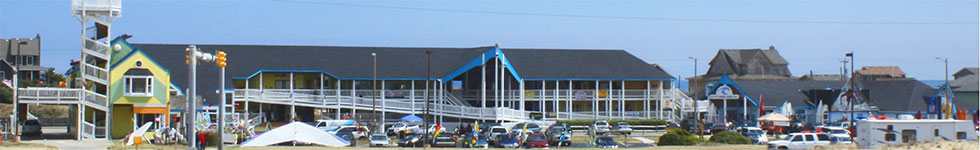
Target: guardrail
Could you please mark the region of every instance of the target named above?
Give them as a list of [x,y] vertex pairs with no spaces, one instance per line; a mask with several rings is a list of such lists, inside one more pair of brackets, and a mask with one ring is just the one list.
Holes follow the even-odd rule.
[[95,125],[91,123],[84,121],[82,121],[81,134],[83,138],[94,139],[96,130],[95,129]]
[[71,0],[71,8],[73,12],[90,11],[104,11],[121,12],[121,4],[122,0]]

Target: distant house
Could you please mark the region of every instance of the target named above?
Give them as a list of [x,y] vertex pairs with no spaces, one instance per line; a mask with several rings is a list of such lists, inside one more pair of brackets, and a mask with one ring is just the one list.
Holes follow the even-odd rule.
[[844,78],[841,74],[805,74],[798,79],[801,80],[807,80],[826,81],[830,81],[845,80],[845,76]]
[[978,80],[978,68],[964,68],[953,74],[954,80],[950,81],[950,87],[952,88],[958,108],[965,108],[971,110],[977,110],[980,103],[978,93],[978,87],[980,87]]
[[862,80],[866,80],[871,81],[869,80],[890,79],[909,79],[911,78],[906,78],[905,73],[897,66],[865,66],[858,70],[855,71],[855,75],[859,77]]
[[[22,38],[0,39],[0,57],[15,68],[19,68],[19,76],[21,80],[32,80],[39,79],[42,73],[49,70],[49,68],[41,66],[41,38],[38,34],[35,38]],[[9,70],[0,70],[3,75],[10,74]]]
[[691,91],[703,91],[703,85],[708,82],[719,80],[721,76],[726,75],[733,80],[789,80],[794,79],[788,67],[788,63],[779,53],[773,45],[766,49],[720,49],[713,59],[708,62],[710,66],[706,74],[694,77],[688,79]]

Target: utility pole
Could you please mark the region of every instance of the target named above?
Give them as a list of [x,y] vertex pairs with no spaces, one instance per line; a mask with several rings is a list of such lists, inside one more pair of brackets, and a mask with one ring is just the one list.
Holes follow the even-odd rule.
[[424,143],[423,147],[430,147],[428,136],[429,130],[428,120],[429,116],[429,99],[430,95],[428,94],[430,91],[430,86],[429,86],[431,78],[431,53],[433,53],[429,50],[425,50],[427,65],[426,77],[425,82],[426,82],[425,101],[424,110],[425,108],[425,115],[424,113],[423,118],[424,125],[423,127],[425,132],[422,139]]
[[851,90],[852,91],[851,96],[848,100],[849,105],[850,109],[850,115],[851,117],[849,118],[850,122],[851,129],[855,124],[854,123],[854,101],[855,97],[852,97],[856,94],[852,92],[861,92],[859,90],[855,91],[854,86],[853,87],[854,82],[858,82],[855,79],[857,78],[855,72],[856,68],[854,68],[854,62],[853,51],[852,51],[845,54],[845,57],[850,57],[851,61],[851,70],[852,68],[850,83],[846,86],[850,86],[849,90]]
[[[21,70],[21,66],[23,62],[22,60],[21,49],[22,45],[26,45],[29,44],[25,41],[18,41],[17,46],[18,50],[15,64],[17,64],[17,67],[13,74],[14,78],[12,84],[14,85],[13,94],[14,99],[13,102],[13,119],[12,119],[14,131],[13,133],[15,143],[20,141],[19,114],[18,112],[19,100],[19,72]],[[14,40],[9,40],[12,41]]]
[[[703,123],[701,119],[698,104],[698,95],[696,95],[700,92],[695,91],[691,91],[695,93],[693,98],[695,116],[697,121],[698,131],[699,138],[703,140],[704,139],[703,134]],[[689,85],[689,89],[691,87],[701,86],[696,82],[698,82],[697,69],[697,58],[695,57],[689,57],[689,59],[693,59],[694,63],[694,75],[692,78],[694,81],[694,85]],[[703,90],[707,91],[707,88]]]
[[220,95],[220,103],[218,119],[218,150],[224,150],[224,143],[223,139],[225,131],[225,110],[227,107],[227,103],[225,89],[225,66],[227,65],[226,60],[226,53],[222,51],[216,51],[217,57],[216,63],[219,68],[219,78],[220,78],[219,82],[220,89],[219,87]]
[[[935,57],[935,59],[940,60],[944,62],[945,73],[944,75],[945,77],[944,84],[940,89],[943,94],[941,94],[941,96],[947,99],[949,99],[948,95],[946,95],[946,91],[943,90],[952,90],[950,89],[945,89],[948,85],[949,87],[949,82],[948,77],[950,76],[948,72],[948,58],[939,57]],[[941,109],[938,111],[942,113],[937,113],[937,119],[942,119],[945,109]],[[946,106],[946,104],[943,104],[947,101],[940,101],[940,106]]]
[[185,50],[187,53],[187,61],[186,61],[189,66],[188,94],[187,101],[187,107],[185,110],[185,117],[186,131],[185,135],[188,143],[188,149],[196,149],[197,142],[194,121],[195,123],[196,105],[195,106],[196,98],[196,73],[197,57],[198,50],[196,45],[191,45]]

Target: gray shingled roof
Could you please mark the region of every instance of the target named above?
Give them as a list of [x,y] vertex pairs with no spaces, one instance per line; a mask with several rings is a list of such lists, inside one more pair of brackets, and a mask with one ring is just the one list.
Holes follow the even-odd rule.
[[534,80],[532,79],[673,79],[672,76],[654,66],[652,66],[623,50],[566,50],[544,49],[512,49],[504,48],[504,53],[522,78]]
[[[864,90],[868,90],[871,105],[878,106],[880,111],[888,111],[907,112],[912,111],[925,110],[925,103],[922,98],[924,96],[933,96],[939,91],[915,80],[884,80],[882,81],[861,81]],[[812,106],[815,104],[809,104],[807,95],[803,91],[814,89],[840,89],[846,81],[823,81],[801,80],[735,80],[736,84],[749,96],[758,102],[760,95],[765,95],[765,100],[764,102],[766,106],[780,106],[785,100],[791,103],[795,106]]]
[[[345,79],[367,79],[372,77],[372,52],[377,53],[378,65],[378,78],[405,79],[424,79],[426,75],[426,61],[424,51],[432,50],[431,78],[443,77],[460,68],[493,47],[459,48],[416,48],[394,47],[354,47],[332,46],[279,46],[257,45],[196,45],[206,52],[221,50],[228,52],[228,66],[226,70],[226,78],[247,77],[261,70],[321,70]],[[504,53],[517,72],[524,78],[556,78],[565,79],[576,78],[599,79],[603,78],[618,79],[628,78],[663,79],[672,79],[670,75],[650,65],[622,50],[568,50],[546,49],[503,49]],[[171,75],[171,82],[182,88],[186,88],[188,67],[184,62],[184,49],[188,46],[181,44],[132,44],[135,49],[140,49],[169,71]],[[202,64],[198,69],[198,94],[207,99],[215,99],[218,95],[213,91],[219,88],[212,79],[217,79],[217,68],[210,64]],[[226,87],[232,87],[232,82],[226,82]],[[217,101],[208,101],[207,104],[213,104]]]
[[720,51],[729,56],[729,58],[737,64],[746,64],[753,57],[757,55],[763,55],[770,60],[772,64],[785,65],[789,63],[775,50],[751,49],[721,49]]

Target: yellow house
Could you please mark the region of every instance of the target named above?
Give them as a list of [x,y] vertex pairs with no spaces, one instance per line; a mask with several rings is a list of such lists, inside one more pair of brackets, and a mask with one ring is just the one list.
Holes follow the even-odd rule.
[[113,64],[110,68],[110,74],[109,101],[111,105],[112,113],[112,120],[111,138],[121,138],[130,133],[137,127],[148,122],[156,122],[153,124],[166,124],[168,119],[170,96],[169,92],[171,84],[169,71],[140,50],[133,50],[131,46],[124,40],[116,40],[113,45],[119,49],[116,53],[120,55],[113,55]]

